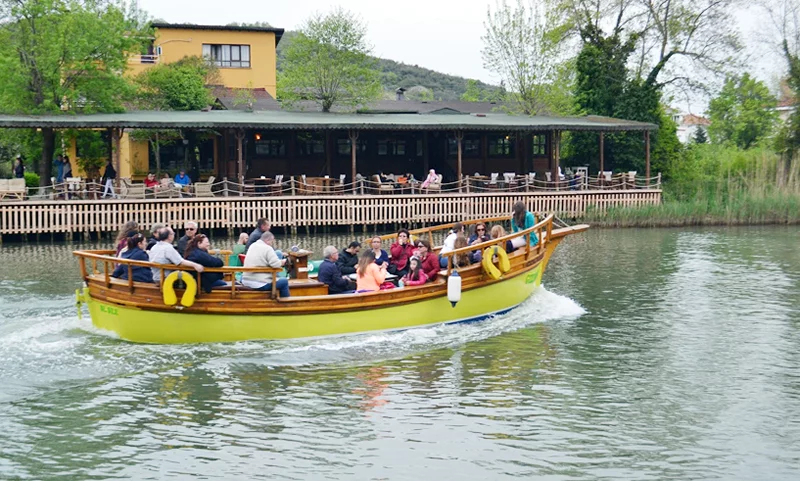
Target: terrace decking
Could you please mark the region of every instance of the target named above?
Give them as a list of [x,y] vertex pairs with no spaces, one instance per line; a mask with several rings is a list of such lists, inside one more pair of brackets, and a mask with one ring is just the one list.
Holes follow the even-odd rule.
[[524,201],[530,210],[580,218],[590,208],[603,211],[610,207],[653,205],[661,202],[662,191],[658,188],[629,190],[590,190],[470,193],[422,193],[414,195],[354,195],[345,193],[331,196],[293,196],[144,199],[88,200],[52,200],[0,203],[0,235],[116,232],[126,221],[135,220],[145,229],[157,221],[177,227],[187,220],[198,221],[204,229],[250,229],[259,218],[268,218],[273,226],[284,227],[365,226],[395,224],[422,225],[510,215],[514,202]]

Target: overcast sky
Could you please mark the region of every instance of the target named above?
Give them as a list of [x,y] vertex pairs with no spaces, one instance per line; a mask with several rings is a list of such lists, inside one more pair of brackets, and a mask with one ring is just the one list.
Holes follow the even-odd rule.
[[[299,0],[293,1],[257,0],[139,0],[139,5],[153,17],[174,23],[186,23],[223,25],[232,22],[248,22],[265,21],[274,26],[293,31],[314,11],[327,12],[332,5],[339,5],[361,16],[368,26],[368,38],[372,45],[376,56],[433,69],[438,71],[497,84],[499,79],[483,68],[481,56],[483,24],[489,4],[495,6],[495,0],[407,0],[400,2],[390,2],[378,0]],[[783,69],[780,59],[775,56],[756,55],[758,64],[751,70],[760,78],[768,81]],[[738,17],[745,42],[752,45],[753,31],[764,27],[753,12],[743,12]],[[701,113],[705,105],[683,107]]]

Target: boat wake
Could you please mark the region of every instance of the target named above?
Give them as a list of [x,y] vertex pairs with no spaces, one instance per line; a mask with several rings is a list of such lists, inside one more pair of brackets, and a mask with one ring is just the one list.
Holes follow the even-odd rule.
[[252,364],[262,366],[341,365],[370,363],[385,359],[395,359],[415,353],[444,348],[450,348],[496,336],[542,322],[573,319],[585,313],[582,307],[570,299],[539,287],[530,298],[511,312],[471,324],[442,325],[398,331],[359,334],[317,339],[281,341],[248,341],[235,343],[191,345],[152,345],[134,344],[119,340],[112,334],[93,327],[88,315],[78,318],[70,299],[47,299],[47,308],[18,306],[12,315],[7,311],[0,325],[0,383],[4,388],[0,395],[0,401],[18,398],[27,392],[45,387],[66,387],[115,376],[125,376],[139,372],[160,372],[173,366],[184,365],[204,366],[209,368],[235,364]]

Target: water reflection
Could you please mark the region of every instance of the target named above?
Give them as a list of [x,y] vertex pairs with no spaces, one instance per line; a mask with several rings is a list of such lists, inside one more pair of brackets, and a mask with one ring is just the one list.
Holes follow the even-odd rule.
[[[246,343],[198,346],[142,346],[129,344],[92,331],[88,321],[78,321],[71,303],[73,262],[67,245],[5,246],[0,251],[2,317],[0,327],[0,479],[186,479],[195,477],[209,479],[512,479],[538,477],[553,479],[795,479],[800,466],[800,424],[792,421],[800,408],[800,331],[800,264],[797,228],[595,231],[563,243],[544,279],[549,290],[539,292],[518,311],[486,323],[311,341]],[[345,240],[298,241],[312,247]],[[38,276],[63,272],[58,283]],[[582,308],[557,292],[581,301]]]

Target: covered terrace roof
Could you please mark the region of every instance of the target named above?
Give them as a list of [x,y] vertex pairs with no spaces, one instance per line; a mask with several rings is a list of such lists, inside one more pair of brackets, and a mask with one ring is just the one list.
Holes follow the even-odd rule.
[[122,113],[65,115],[45,115],[37,116],[0,114],[0,128],[152,128],[227,129],[298,130],[406,130],[449,131],[453,130],[474,131],[584,131],[611,132],[618,131],[655,131],[658,127],[654,124],[595,116],[578,117],[516,116],[498,113],[476,114],[363,113],[331,113],[313,112],[213,110],[209,111],[134,111]]

